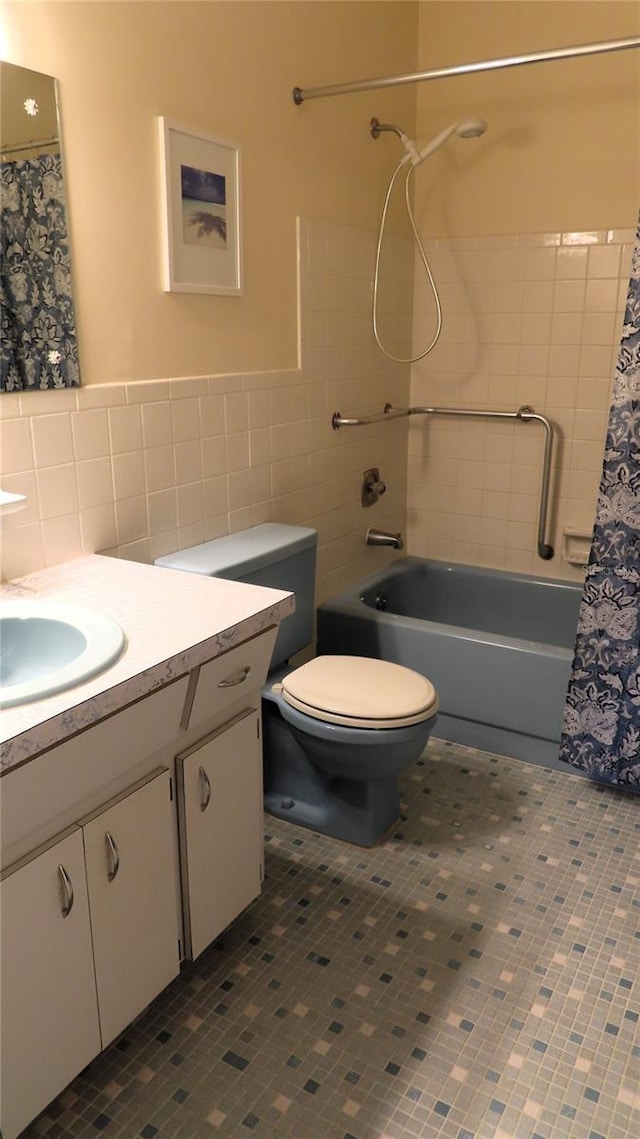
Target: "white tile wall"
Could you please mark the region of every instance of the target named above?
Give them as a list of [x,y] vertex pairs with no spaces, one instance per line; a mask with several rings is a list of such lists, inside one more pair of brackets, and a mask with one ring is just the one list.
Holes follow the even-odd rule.
[[[411,553],[578,580],[583,572],[562,560],[562,532],[566,526],[591,531],[634,240],[632,229],[433,240],[427,248],[445,313],[442,337],[431,355],[411,369],[411,404],[513,411],[528,403],[557,427],[550,537],[557,556],[545,563],[535,554],[543,434],[536,426],[496,421],[416,418],[410,424],[408,469],[408,528]],[[414,350],[432,333],[433,300],[418,269],[414,297]]]
[[[332,431],[330,413],[379,411],[388,398],[400,404],[408,402],[409,370],[388,364],[371,345],[369,309],[375,235],[350,227],[301,222],[299,232],[301,367],[294,370],[95,386],[73,391],[2,395],[1,486],[28,495],[27,508],[3,519],[3,575],[6,579],[89,552],[106,551],[141,561],[269,519],[315,526],[320,534],[318,599],[382,565],[390,554],[365,547],[364,536],[368,524],[403,531],[406,517],[406,426],[395,422],[368,429]],[[401,293],[408,318],[413,256],[407,243],[397,242],[393,253],[393,276],[398,286],[388,307],[398,308]],[[362,470],[379,465],[389,489],[378,505],[365,511],[359,502]]]
[[[410,400],[408,369],[385,360],[374,346],[370,330],[370,300],[375,234],[355,228],[315,222],[299,223],[300,367],[294,370],[102,385],[73,391],[2,395],[0,470],[3,488],[28,495],[27,508],[3,519],[3,577],[10,578],[87,552],[104,551],[143,561],[268,519],[311,525],[319,529],[319,600],[376,568],[392,555],[365,547],[364,534],[368,525],[407,531],[409,553],[578,579],[582,575],[561,559],[563,526],[591,529],[634,232],[598,231],[432,241],[428,249],[443,304],[445,328],[435,351],[412,370]],[[544,563],[535,554],[542,434],[534,425],[419,418],[333,432],[329,422],[333,410],[352,415],[380,411],[385,402],[514,410],[526,402],[558,426],[552,520],[556,558]],[[387,253],[381,331],[404,355],[411,303],[412,249],[399,239]],[[414,349],[422,346],[433,333],[433,301],[421,278],[416,281],[413,319]],[[362,471],[378,465],[389,490],[375,507],[364,511],[359,501]]]

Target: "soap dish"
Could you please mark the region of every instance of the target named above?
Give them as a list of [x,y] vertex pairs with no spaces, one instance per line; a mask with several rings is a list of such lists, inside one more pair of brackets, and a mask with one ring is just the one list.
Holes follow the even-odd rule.
[[584,569],[587,565],[589,560],[592,537],[591,531],[582,530],[574,527],[566,526],[563,532],[562,558],[570,564]]

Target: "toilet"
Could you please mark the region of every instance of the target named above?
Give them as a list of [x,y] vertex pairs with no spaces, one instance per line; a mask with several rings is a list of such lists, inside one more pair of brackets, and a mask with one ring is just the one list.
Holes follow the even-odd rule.
[[359,656],[323,655],[294,668],[287,662],[310,645],[313,634],[316,534],[312,528],[267,523],[156,559],[156,565],[290,591],[295,593],[296,611],[280,625],[262,698],[265,809],[271,814],[342,840],[368,847],[382,840],[399,816],[398,774],[420,756],[435,724],[438,702],[434,686],[416,671],[382,660]]

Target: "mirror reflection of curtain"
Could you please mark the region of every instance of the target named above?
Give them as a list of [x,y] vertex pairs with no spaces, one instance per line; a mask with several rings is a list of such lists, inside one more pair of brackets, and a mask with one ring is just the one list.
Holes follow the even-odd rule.
[[0,391],[41,390],[76,386],[80,384],[61,158],[59,152],[16,161],[3,161],[0,165],[1,256],[0,291],[2,334],[0,349]]
[[640,792],[640,224],[633,260],[606,443],[592,545],[579,618],[574,662],[567,695],[560,759],[589,774],[593,779]]

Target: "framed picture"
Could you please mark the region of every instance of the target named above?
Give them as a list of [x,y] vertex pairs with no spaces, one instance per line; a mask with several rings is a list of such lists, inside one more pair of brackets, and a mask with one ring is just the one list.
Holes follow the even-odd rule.
[[238,295],[242,293],[241,263],[240,184],[240,150],[236,144],[228,140],[218,139],[160,116],[159,125],[162,162],[163,216],[163,286],[166,291]]

